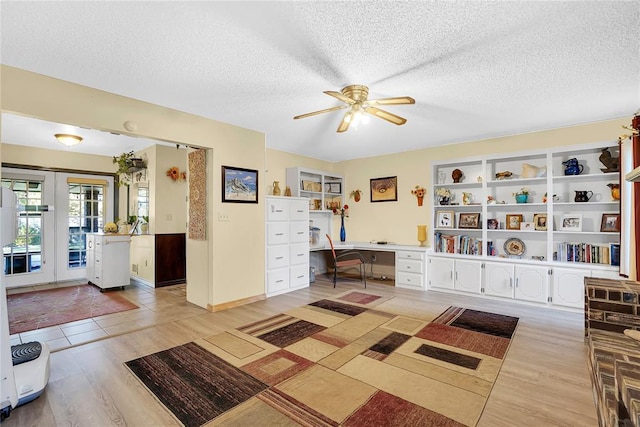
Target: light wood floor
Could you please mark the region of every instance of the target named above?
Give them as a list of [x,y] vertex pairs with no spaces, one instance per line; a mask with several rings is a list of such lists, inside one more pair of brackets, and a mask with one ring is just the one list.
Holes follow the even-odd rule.
[[[158,322],[146,328],[55,351],[51,355],[51,376],[48,386],[40,398],[13,411],[3,423],[6,427],[21,426],[172,426],[178,424],[122,364],[126,361],[246,324],[350,289],[361,289],[361,284],[353,282],[341,283],[334,290],[331,283],[320,278],[310,288],[296,291],[245,306],[214,313],[210,313],[159,289],[151,293],[156,298],[148,304],[157,315]],[[583,336],[583,316],[579,314],[517,304],[449,294],[411,291],[370,282],[369,289],[384,294],[410,297],[427,307],[449,304],[520,317],[520,322],[512,344],[478,425],[482,427],[517,426],[598,426],[587,367],[586,345]],[[135,288],[128,293],[137,294]]]

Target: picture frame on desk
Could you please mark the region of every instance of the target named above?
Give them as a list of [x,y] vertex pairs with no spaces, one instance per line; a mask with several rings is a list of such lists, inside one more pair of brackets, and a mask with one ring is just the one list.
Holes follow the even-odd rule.
[[370,179],[370,198],[371,202],[382,202],[397,201],[397,176]]
[[258,203],[258,170],[227,166],[221,166],[222,174],[222,203]]
[[523,221],[523,215],[521,214],[507,214],[506,217],[506,229],[513,230],[520,230],[520,225]]
[[439,210],[436,217],[437,217],[436,228],[454,228],[455,218],[455,214],[453,210]]
[[602,216],[600,231],[603,232],[620,232],[620,214],[608,213],[603,213]]
[[480,225],[480,213],[460,213],[459,216],[458,227],[468,229],[478,229]]

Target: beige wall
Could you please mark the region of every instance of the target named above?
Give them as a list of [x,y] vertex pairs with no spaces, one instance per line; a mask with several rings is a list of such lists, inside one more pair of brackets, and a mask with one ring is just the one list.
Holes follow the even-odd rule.
[[[342,174],[345,178],[345,190],[351,216],[344,221],[348,240],[361,241],[384,240],[401,244],[417,245],[417,224],[432,224],[431,217],[433,195],[428,190],[423,206],[418,208],[416,198],[410,192],[417,184],[429,189],[431,185],[431,162],[435,160],[446,160],[501,153],[506,153],[597,142],[615,143],[622,130],[622,126],[630,124],[630,117],[540,132],[468,142],[395,154],[351,160],[333,164],[324,162],[311,165],[301,164],[306,158],[273,150],[268,150],[269,175],[284,180],[286,167],[299,166],[306,166]],[[398,202],[370,203],[369,183],[371,178],[398,176]],[[363,191],[361,201],[357,203],[348,197],[349,193],[357,188]],[[338,238],[339,220],[335,216],[333,226],[333,239]]]
[[[122,124],[127,121],[136,121],[139,130],[135,135],[147,138],[178,142],[191,146],[207,148],[209,165],[207,180],[207,241],[187,241],[188,300],[201,306],[215,305],[248,297],[264,294],[264,194],[260,195],[259,204],[222,204],[220,166],[228,165],[265,171],[265,136],[261,133],[98,90],[2,65],[0,73],[1,87],[0,107],[4,111],[50,121],[127,134]],[[230,218],[230,222],[217,222],[217,216],[223,210]]]

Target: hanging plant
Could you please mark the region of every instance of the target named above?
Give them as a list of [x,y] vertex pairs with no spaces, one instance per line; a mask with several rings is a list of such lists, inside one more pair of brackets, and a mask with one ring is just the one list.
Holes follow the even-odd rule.
[[113,156],[113,163],[118,165],[117,173],[119,177],[118,185],[129,185],[132,181],[132,174],[143,169],[146,169],[146,162],[141,158],[136,157],[133,151],[125,152],[118,156]]

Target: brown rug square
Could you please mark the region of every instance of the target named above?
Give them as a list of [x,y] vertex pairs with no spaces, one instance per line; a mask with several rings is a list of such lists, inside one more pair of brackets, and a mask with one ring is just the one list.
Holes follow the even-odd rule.
[[14,334],[85,319],[139,308],[118,293],[112,292],[101,293],[98,287],[91,285],[80,285],[7,295],[7,300],[10,334]]

